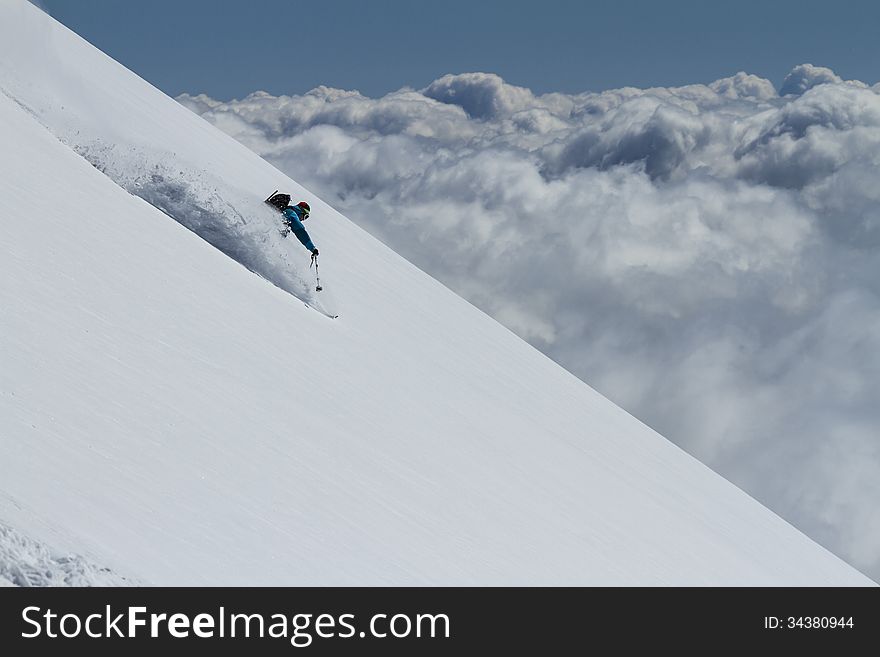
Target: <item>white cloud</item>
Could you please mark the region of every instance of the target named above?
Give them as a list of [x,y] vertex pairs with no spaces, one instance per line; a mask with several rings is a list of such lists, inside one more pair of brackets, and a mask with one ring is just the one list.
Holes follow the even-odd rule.
[[813,181],[823,179],[848,162],[863,158],[871,158],[876,151],[880,133],[880,96],[869,89],[846,84],[825,84],[814,88],[775,111],[758,115],[733,154],[739,161],[739,175],[761,183],[800,189]]
[[733,100],[742,99],[769,100],[778,96],[776,90],[770,81],[744,72],[739,72],[734,76],[718,80],[709,85],[709,88],[725,98]]
[[780,92],[781,95],[799,95],[818,85],[825,84],[837,84],[844,81],[830,69],[823,67],[817,67],[807,63],[795,67],[786,77],[783,82]]
[[508,84],[495,74],[479,73],[466,73],[458,75],[446,75],[432,83],[422,91],[423,95],[441,102],[459,106],[471,117],[477,119],[497,119],[534,106],[535,99],[532,93],[527,89]]
[[322,87],[301,96],[274,97],[261,92],[226,104],[200,95],[179,100],[292,175],[405,256],[510,327],[559,362],[874,577],[880,578],[880,519],[876,510],[880,465],[880,208],[880,96],[861,82],[845,82],[829,70],[803,64],[792,71],[778,95],[768,80],[741,72],[708,85],[539,96],[485,72],[444,76],[421,91],[403,89],[378,99]]

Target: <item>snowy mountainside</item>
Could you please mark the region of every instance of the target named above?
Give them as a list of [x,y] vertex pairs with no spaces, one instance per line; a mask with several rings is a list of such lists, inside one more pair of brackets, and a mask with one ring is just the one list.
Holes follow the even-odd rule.
[[[0,522],[11,529],[0,534],[0,574],[21,569],[22,554],[77,555],[84,573],[110,573],[116,582],[183,585],[492,584],[573,585],[796,584],[867,585],[866,578],[345,219],[270,165],[95,49],[23,0],[1,0],[0,16],[0,215],[4,225],[0,274]],[[321,250],[322,274],[343,316],[331,322],[302,303],[315,301],[306,250],[277,234],[277,218],[261,202],[276,187],[311,203],[310,233]]]

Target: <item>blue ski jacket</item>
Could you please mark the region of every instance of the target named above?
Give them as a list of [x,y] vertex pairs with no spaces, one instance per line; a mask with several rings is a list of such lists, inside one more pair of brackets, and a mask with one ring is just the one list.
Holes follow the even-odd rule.
[[293,233],[302,244],[310,251],[314,251],[316,248],[306,230],[301,220],[298,212],[298,208],[294,206],[283,208],[282,213],[285,222],[290,228]]

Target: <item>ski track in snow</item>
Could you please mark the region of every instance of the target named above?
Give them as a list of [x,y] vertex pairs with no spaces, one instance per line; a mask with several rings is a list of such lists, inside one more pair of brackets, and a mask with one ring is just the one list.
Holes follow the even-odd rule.
[[171,153],[105,143],[100,138],[72,144],[73,149],[118,185],[165,213],[250,270],[280,288],[311,305],[315,306],[308,276],[291,258],[291,249],[299,249],[299,242],[288,240],[280,234],[281,222],[277,214],[252,193],[233,189],[231,185]]
[[0,88],[1,92],[96,168],[128,192],[139,197],[189,229],[254,273],[301,300],[308,306],[332,318],[337,314],[325,309],[312,292],[311,274],[291,259],[291,246],[299,256],[299,245],[294,237],[288,241],[280,232],[282,223],[278,215],[251,192],[234,189],[230,184],[169,152],[108,142],[96,137],[86,138],[78,130],[70,134],[59,134],[42,121],[38,112],[6,90]]

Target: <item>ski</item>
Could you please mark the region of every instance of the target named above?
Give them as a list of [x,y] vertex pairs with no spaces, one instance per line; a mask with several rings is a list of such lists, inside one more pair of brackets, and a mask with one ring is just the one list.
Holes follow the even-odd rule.
[[306,307],[312,309],[330,319],[335,319],[340,316],[337,314],[333,314],[329,313],[322,309],[314,305],[312,305],[306,302],[303,302]]

